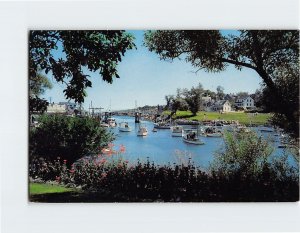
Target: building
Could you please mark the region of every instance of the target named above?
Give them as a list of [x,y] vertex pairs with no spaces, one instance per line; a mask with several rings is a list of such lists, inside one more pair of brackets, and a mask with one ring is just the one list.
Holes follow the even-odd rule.
[[76,103],[66,102],[59,102],[58,104],[56,103],[50,103],[47,108],[47,113],[61,113],[70,114],[74,114],[74,110],[76,109]]
[[251,109],[255,108],[255,104],[253,99],[249,96],[244,98],[238,99],[235,101],[235,106],[240,108],[247,109]]
[[47,113],[67,113],[67,106],[64,104],[50,103],[47,107]]
[[217,101],[212,105],[211,110],[214,111],[227,112],[231,112],[232,110],[230,102],[227,100],[221,100]]

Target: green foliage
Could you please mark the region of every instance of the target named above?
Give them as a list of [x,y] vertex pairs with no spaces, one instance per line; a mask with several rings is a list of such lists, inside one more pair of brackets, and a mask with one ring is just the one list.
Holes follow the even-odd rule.
[[[168,60],[183,57],[195,67],[210,72],[217,72],[225,70],[228,65],[232,64],[239,70],[245,67],[252,69],[259,74],[267,88],[272,98],[273,107],[271,108],[277,115],[278,113],[287,124],[289,121],[292,126],[285,129],[289,132],[293,128],[292,136],[299,137],[299,126],[297,114],[299,107],[291,108],[290,101],[294,102],[299,100],[299,32],[296,30],[289,31],[279,30],[242,30],[236,35],[223,35],[218,31],[213,30],[199,31],[187,31],[183,30],[171,31],[166,31],[159,30],[145,32],[145,44],[150,50],[155,52],[163,59]],[[292,86],[286,86],[277,79],[282,76]],[[290,78],[288,74],[293,74],[292,68],[297,70],[295,78]],[[280,74],[283,66],[286,71],[284,75]],[[291,101],[289,92],[294,95]]]
[[30,113],[37,112],[44,113],[47,109],[48,103],[45,99],[41,99],[39,96],[45,92],[45,89],[49,89],[53,88],[51,83],[46,76],[42,74],[38,71],[35,76],[30,78],[29,83],[29,111]]
[[47,110],[47,106],[49,105],[48,101],[44,99],[42,99],[36,96],[35,97],[31,96],[29,96],[29,112],[31,113],[36,112],[43,113]]
[[230,177],[221,173],[215,174],[209,174],[196,167],[190,162],[186,165],[164,166],[157,166],[150,162],[144,163],[137,162],[133,165],[121,160],[117,163],[109,163],[102,158],[97,160],[82,160],[71,167],[64,170],[59,178],[53,177],[58,183],[80,186],[84,191],[75,197],[69,196],[62,200],[50,196],[44,197],[43,201],[70,201],[93,202],[124,202],[131,201],[145,202],[161,201],[170,202],[235,201],[299,201],[299,187],[297,178],[289,173],[284,164],[280,162],[273,166],[265,167],[263,171],[260,175],[243,177],[238,173],[231,174]]
[[261,101],[262,105],[266,106],[269,111],[274,111],[275,113],[272,119],[272,123],[282,128],[292,136],[296,139],[299,135],[299,66],[297,65],[295,66],[282,66],[278,68],[274,74],[274,81],[277,87],[279,87],[279,94],[281,97],[281,102],[284,103],[285,108],[285,112],[288,112],[288,115],[283,113],[280,105],[278,105],[276,98],[268,87],[263,88]]
[[71,117],[55,115],[50,116],[44,115],[39,118],[40,123],[39,127],[30,129],[30,138],[29,145],[31,158],[36,157],[41,157],[47,159],[53,160],[60,157],[66,160],[68,164],[71,164],[81,157],[98,152],[113,140],[113,135],[100,126],[99,122],[94,119],[86,117]]
[[211,171],[215,173],[221,174],[225,176],[230,176],[239,173],[243,177],[255,177],[262,172],[264,167],[268,164],[268,159],[273,151],[273,150],[270,144],[260,136],[256,136],[258,135],[254,132],[243,132],[234,134],[226,132],[224,137],[224,141],[225,145],[221,150],[216,153],[215,158],[211,166]]
[[189,107],[189,110],[192,112],[193,116],[196,116],[197,112],[200,110],[201,106],[201,97],[204,92],[202,85],[199,83],[197,87],[192,87],[191,90],[189,90],[185,89],[183,92],[184,99]]
[[[59,30],[47,31],[40,31],[34,30],[29,32],[29,79],[32,80],[36,77],[39,70],[45,71],[46,75],[50,70],[54,78],[57,82],[65,83],[67,86],[64,91],[66,98],[73,99],[77,102],[83,102],[86,95],[84,90],[88,87],[92,87],[92,82],[88,79],[89,75],[85,73],[85,69],[91,72],[98,72],[104,81],[111,83],[113,82],[113,77],[119,78],[117,71],[117,66],[127,50],[135,48],[133,41],[134,38],[129,34],[123,31],[63,31]],[[54,57],[54,52],[59,50],[60,45],[62,49],[61,53],[56,53]]]
[[45,89],[51,89],[52,87],[52,85],[48,78],[44,75],[39,72],[38,72],[36,76],[35,77],[31,77],[29,81],[29,95],[32,96],[39,96],[45,92]]

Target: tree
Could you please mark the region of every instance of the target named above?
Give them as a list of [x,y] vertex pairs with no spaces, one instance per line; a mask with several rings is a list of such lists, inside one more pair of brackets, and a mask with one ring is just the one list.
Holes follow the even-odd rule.
[[220,31],[213,30],[199,31],[162,31],[149,31],[145,33],[145,44],[150,50],[155,52],[159,55],[161,59],[172,60],[183,55],[186,61],[191,63],[195,67],[210,72],[217,72],[225,70],[228,65],[234,65],[239,71],[243,68],[249,68],[257,72],[262,79],[264,84],[271,92],[278,105],[276,108],[277,113],[285,116],[286,120],[292,123],[295,130],[295,134],[299,136],[299,126],[292,111],[288,107],[289,100],[285,98],[280,91],[280,88],[275,81],[278,75],[278,70],[282,66],[299,66],[299,34],[297,30],[292,31],[274,30],[241,30],[238,35],[222,35]]
[[202,103],[201,98],[204,93],[204,91],[202,85],[199,83],[197,87],[192,87],[191,90],[184,89],[183,93],[184,97],[184,99],[188,105],[190,110],[194,116],[195,116],[200,109]]
[[51,89],[52,85],[48,78],[39,71],[36,75],[35,77],[31,77],[29,81],[29,111],[30,113],[35,112],[39,112],[43,113],[47,109],[48,103],[45,99],[41,99],[40,96],[41,95],[45,92],[45,89]]
[[264,87],[262,91],[262,95],[261,100],[262,105],[265,106],[266,110],[274,111],[275,113],[272,119],[273,124],[277,125],[282,128],[283,128],[292,136],[296,138],[299,134],[299,66],[283,66],[278,68],[278,72],[274,81],[276,86],[279,87],[279,92],[281,96],[284,96],[284,103],[286,104],[286,108],[289,110],[289,114],[293,117],[294,121],[290,121],[285,114],[281,113],[280,109],[278,109],[282,106],[278,104],[276,96],[274,96],[272,91],[268,87]]
[[236,94],[238,99],[242,99],[248,97],[249,96],[248,92],[239,92],[237,93]]
[[188,110],[189,107],[187,103],[184,98],[183,98],[179,96],[179,97],[174,98],[172,101],[172,111],[171,115],[176,114],[177,111],[180,110],[184,111]]
[[224,87],[220,86],[217,86],[217,90],[216,88],[218,99],[221,100],[223,99],[225,95],[224,92]]
[[92,118],[86,117],[72,117],[56,115],[42,115],[39,119],[40,125],[36,128],[30,128],[29,141],[29,149],[30,159],[35,158],[39,158],[41,157],[48,160],[53,161],[60,157],[61,159],[65,159],[67,164],[70,165],[77,160],[82,157],[101,152],[101,150],[105,147],[114,139],[112,134],[101,127],[98,121]]
[[174,96],[172,95],[166,95],[165,97],[166,103],[165,110],[168,110],[170,107],[171,103],[174,98]]
[[47,74],[51,71],[52,75],[57,82],[65,83],[66,85],[64,92],[67,99],[72,99],[76,102],[82,103],[86,95],[85,90],[88,87],[92,87],[92,83],[89,79],[88,72],[98,72],[103,80],[111,84],[114,77],[119,78],[117,71],[117,66],[127,50],[135,48],[133,41],[134,38],[129,34],[123,31],[63,31],[59,30],[47,31],[38,31],[34,30],[29,32],[29,80],[33,80],[36,77],[39,70],[43,71]]

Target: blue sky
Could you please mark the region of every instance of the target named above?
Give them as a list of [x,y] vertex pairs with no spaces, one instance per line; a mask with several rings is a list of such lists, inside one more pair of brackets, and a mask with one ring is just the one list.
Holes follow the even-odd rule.
[[[137,46],[137,50],[131,50],[126,53],[118,67],[118,72],[121,78],[114,80],[113,84],[109,84],[103,81],[98,73],[90,73],[93,87],[87,89],[87,96],[83,105],[87,110],[92,100],[93,107],[102,107],[106,110],[111,105],[111,110],[134,108],[136,99],[138,106],[150,105],[165,104],[164,96],[170,94],[175,94],[177,88],[190,88],[201,83],[205,89],[209,89],[215,91],[218,85],[224,86],[224,93],[235,93],[241,91],[246,91],[250,93],[254,93],[256,89],[260,87],[261,78],[253,70],[245,68],[239,71],[230,65],[225,71],[218,73],[209,73],[202,71],[195,73],[195,68],[183,60],[176,60],[172,62],[164,61],[160,60],[157,54],[149,52],[147,48],[143,46],[143,35],[144,31],[128,31],[136,37],[135,43]],[[53,88],[46,91],[43,97],[49,101],[51,96],[51,102],[66,101],[63,92],[65,85],[57,83],[48,73],[49,78],[53,84]],[[221,31],[225,34],[230,33],[236,33],[236,31]]]

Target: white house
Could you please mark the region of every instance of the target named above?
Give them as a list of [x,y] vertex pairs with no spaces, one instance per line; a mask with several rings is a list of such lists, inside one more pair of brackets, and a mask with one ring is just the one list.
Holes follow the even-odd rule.
[[75,109],[76,109],[76,103],[66,102],[59,102],[58,104],[56,103],[50,103],[47,108],[47,112],[50,113],[62,113],[73,114]]
[[237,99],[235,102],[235,105],[238,107],[242,108],[247,109],[255,108],[255,104],[253,99],[249,96],[241,99]]
[[47,106],[47,113],[66,113],[67,111],[67,106],[65,104],[61,104],[51,103]]
[[232,111],[231,105],[229,101],[227,100],[219,100],[218,102],[217,100],[211,108],[212,111],[215,111],[228,112]]

